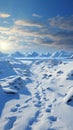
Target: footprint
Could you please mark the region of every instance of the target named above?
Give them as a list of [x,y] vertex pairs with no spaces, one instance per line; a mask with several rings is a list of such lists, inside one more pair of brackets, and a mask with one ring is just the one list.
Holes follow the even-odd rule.
[[57,101],[56,97],[54,100],[53,98],[53,103]]
[[60,85],[60,87],[64,87],[64,85]]
[[16,112],[18,108],[17,107],[11,108],[10,112],[11,111],[12,112]]
[[29,106],[30,105],[25,105],[23,106],[18,109],[18,112],[22,112],[22,111],[24,108],[28,108]]
[[32,98],[30,98],[28,99],[23,103],[27,103],[32,100]]
[[34,117],[33,117],[29,120],[25,130],[32,130],[32,125],[36,122],[38,121],[38,116],[39,118],[40,111],[39,110],[35,113]]
[[13,125],[17,118],[18,117],[14,116],[12,117],[8,117],[7,119],[8,121],[4,127],[4,130],[8,130],[12,129]]
[[57,121],[57,117],[53,116],[49,116],[48,119],[53,122],[56,121]]
[[57,72],[57,74],[63,74],[64,72],[60,70],[60,71]]
[[16,107],[20,107],[20,104],[16,104]]
[[48,113],[51,113],[51,109],[49,108],[48,107],[45,111]]
[[36,93],[36,97],[39,101],[41,99],[41,95],[40,97],[39,93]]
[[51,103],[50,105],[47,106],[51,108],[52,106],[52,105]]
[[48,87],[47,90],[51,92],[55,91],[51,88],[49,87]]
[[14,108],[13,106],[10,110],[12,112],[16,112],[20,106],[20,104],[16,104]]
[[37,119],[40,113],[39,109],[35,114],[33,118],[29,120],[29,125],[33,125],[34,122],[37,122]]
[[33,105],[36,107],[41,107],[41,101],[39,101]]

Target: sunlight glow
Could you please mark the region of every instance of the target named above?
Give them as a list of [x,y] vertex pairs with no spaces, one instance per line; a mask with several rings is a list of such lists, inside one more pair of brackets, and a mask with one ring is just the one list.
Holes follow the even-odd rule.
[[0,51],[5,52],[9,51],[9,45],[6,43],[0,43]]

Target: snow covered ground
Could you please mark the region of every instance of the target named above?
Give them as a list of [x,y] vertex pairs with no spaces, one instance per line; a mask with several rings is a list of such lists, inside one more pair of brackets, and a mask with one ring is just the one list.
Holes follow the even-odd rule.
[[8,59],[9,58],[5,59],[1,59],[0,62],[0,130],[19,130],[17,129],[24,130],[73,130],[73,59],[69,60],[50,59],[26,59],[26,60],[21,58],[17,59],[12,58]]

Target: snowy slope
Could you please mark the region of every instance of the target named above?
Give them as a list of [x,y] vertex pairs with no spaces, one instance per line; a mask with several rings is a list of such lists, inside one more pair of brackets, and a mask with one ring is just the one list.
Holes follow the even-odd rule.
[[11,65],[9,62],[10,61],[4,60],[6,61],[0,60],[0,79],[4,78],[9,76],[16,75],[16,74]]
[[24,130],[72,130],[73,128],[73,97],[72,99],[73,93],[73,60],[65,60],[61,61],[57,59],[47,60],[48,59],[36,60],[32,59],[34,60],[28,59],[30,60],[24,60],[20,58],[21,59],[16,59],[4,60],[0,60],[0,72],[1,70],[0,77],[0,126],[0,130],[19,130],[17,129]]

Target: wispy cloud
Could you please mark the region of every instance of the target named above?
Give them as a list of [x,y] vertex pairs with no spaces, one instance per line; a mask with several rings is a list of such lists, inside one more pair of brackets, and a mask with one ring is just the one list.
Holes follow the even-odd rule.
[[32,15],[33,17],[42,18],[42,16],[38,14],[34,13]]
[[32,22],[24,20],[17,20],[16,22],[15,20],[15,25],[24,26],[37,27],[41,28],[42,26],[42,24],[36,22]]
[[10,14],[6,13],[0,13],[0,18],[7,18],[11,16]]
[[64,30],[73,30],[73,15],[69,16],[63,17],[62,16],[58,16],[51,18],[48,19],[49,23],[52,27],[56,27]]
[[0,26],[0,32],[6,31],[10,29],[9,28]]

